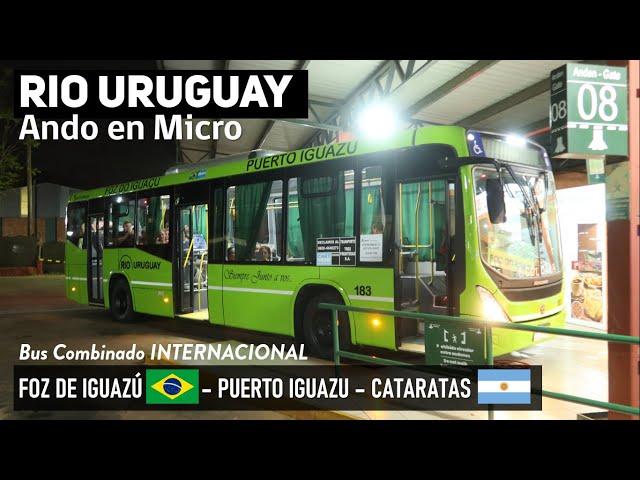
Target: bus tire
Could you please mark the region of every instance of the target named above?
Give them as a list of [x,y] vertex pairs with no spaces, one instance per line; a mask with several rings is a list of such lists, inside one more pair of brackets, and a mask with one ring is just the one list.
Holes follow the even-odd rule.
[[[319,308],[318,304],[323,303],[344,304],[341,298],[336,292],[328,291],[324,291],[316,294],[309,298],[303,311],[302,326],[303,339],[305,346],[311,355],[317,357],[324,359],[333,359],[333,335],[331,327],[331,311]],[[339,324],[340,346],[340,350],[349,350],[351,343],[348,316],[347,312],[339,312]]]
[[113,319],[119,322],[132,322],[135,318],[135,313],[133,309],[133,305],[132,296],[127,281],[119,277],[115,282],[110,292],[110,309]]

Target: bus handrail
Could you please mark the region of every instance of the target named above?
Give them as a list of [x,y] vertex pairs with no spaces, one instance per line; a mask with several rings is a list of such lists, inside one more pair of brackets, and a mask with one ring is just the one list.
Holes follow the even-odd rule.
[[[487,321],[480,318],[467,316],[451,316],[405,311],[389,310],[324,303],[320,303],[319,308],[331,311],[332,319],[333,349],[334,365],[338,367],[342,358],[390,366],[409,366],[413,364],[379,357],[341,350],[339,343],[339,329],[338,312],[347,312],[368,313],[392,317],[397,317],[421,320],[455,323],[487,329],[487,365],[494,365],[492,338],[492,332],[494,328],[525,331],[611,342],[632,345],[640,345],[640,337],[626,335],[584,331],[562,328]],[[546,390],[531,392],[563,401],[591,406],[630,415],[640,416],[640,408],[629,405],[602,401]],[[489,410],[489,418],[493,419],[493,411]],[[425,347],[425,364],[427,353]],[[425,330],[425,339],[427,334]]]
[[187,265],[190,257],[191,252],[193,248],[194,240],[194,238],[191,238],[190,244],[188,249],[187,254],[184,261],[183,268],[186,268]]

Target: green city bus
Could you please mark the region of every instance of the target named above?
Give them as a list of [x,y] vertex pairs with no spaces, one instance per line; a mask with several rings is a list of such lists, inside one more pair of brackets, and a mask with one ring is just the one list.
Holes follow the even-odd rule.
[[[225,326],[288,336],[304,343],[310,353],[326,358],[332,350],[330,314],[317,306],[322,301],[355,306],[475,317],[485,320],[559,326],[564,323],[562,266],[554,181],[548,155],[542,146],[516,137],[469,130],[455,126],[428,126],[404,131],[388,139],[360,139],[281,153],[251,152],[244,156],[176,169],[176,173],[75,193],[68,203],[65,271],[67,296],[76,302],[108,308],[117,321],[131,321],[137,313],[197,320]],[[352,312],[340,322],[340,342],[346,350],[354,345],[395,350],[424,351],[424,324],[417,321]],[[500,355],[532,345],[532,333],[494,329],[494,354]]]

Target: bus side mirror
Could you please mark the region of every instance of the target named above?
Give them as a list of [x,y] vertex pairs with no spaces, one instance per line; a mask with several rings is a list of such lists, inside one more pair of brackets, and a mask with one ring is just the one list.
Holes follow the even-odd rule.
[[486,178],[486,187],[487,203],[489,218],[492,224],[506,223],[506,209],[503,185],[501,179],[497,178]]

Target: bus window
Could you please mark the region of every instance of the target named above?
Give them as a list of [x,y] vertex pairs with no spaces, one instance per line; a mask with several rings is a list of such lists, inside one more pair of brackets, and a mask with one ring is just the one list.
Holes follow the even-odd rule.
[[70,205],[67,210],[67,231],[66,229],[67,240],[82,249],[86,249],[86,227],[85,223],[86,211],[86,207],[77,205],[72,206]]
[[212,190],[212,198],[210,203],[211,207],[211,215],[212,217],[210,221],[211,229],[211,233],[209,237],[209,241],[211,246],[209,257],[213,263],[221,263],[224,254],[223,250],[225,243],[225,239],[223,235],[223,226],[224,212],[225,210],[223,202],[224,188],[217,187]]
[[168,211],[170,204],[170,195],[157,195],[155,196],[146,196],[138,198],[137,227],[138,234],[136,244],[140,246],[159,245],[164,245],[169,243],[170,233],[170,215]]
[[315,263],[316,240],[320,238],[354,236],[354,170],[340,172],[334,176],[328,176],[308,178],[293,178],[289,180],[288,190],[287,261],[298,262]]
[[282,215],[282,180],[273,181],[227,187],[227,232],[226,261],[253,262],[278,262],[281,256],[280,252],[282,235],[282,227],[281,223]]
[[361,262],[383,262],[383,243],[385,243],[390,232],[385,228],[386,220],[382,174],[382,166],[370,166],[362,169],[361,195],[360,210],[360,246],[359,253]]
[[447,226],[446,195],[449,191],[445,180],[435,180],[428,182],[405,183],[401,185],[401,238],[403,246],[412,248],[416,251],[420,261],[436,261],[440,264],[445,262],[440,254],[448,241]]
[[112,247],[134,247],[135,231],[134,223],[135,219],[135,199],[121,196],[111,198],[108,208],[108,215],[107,246]]

